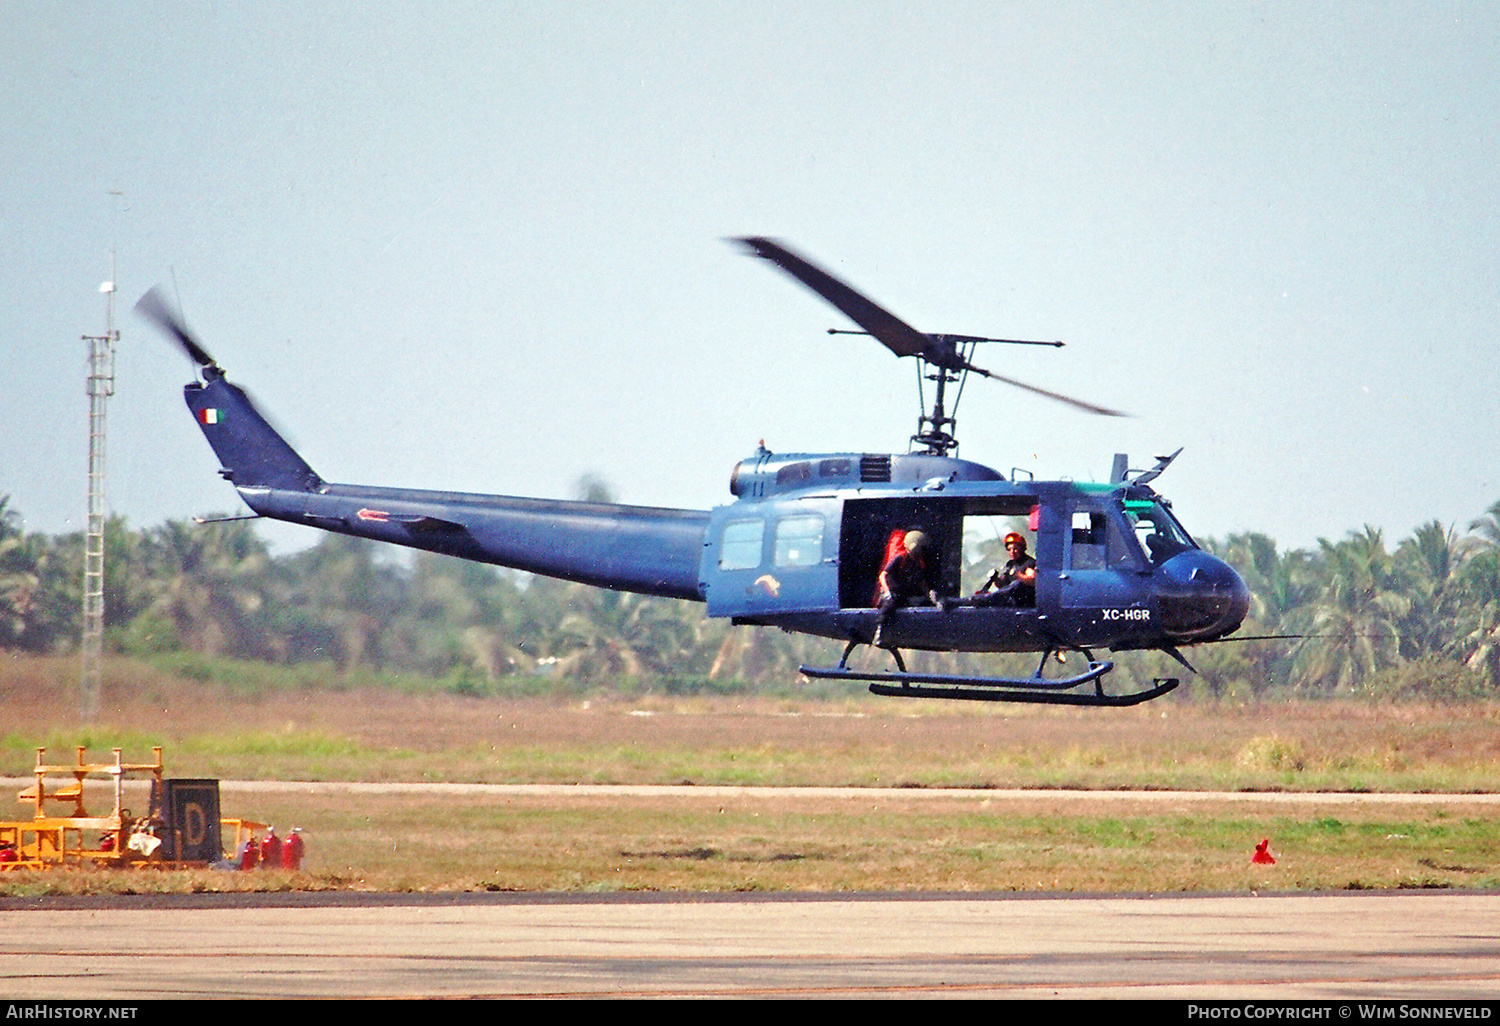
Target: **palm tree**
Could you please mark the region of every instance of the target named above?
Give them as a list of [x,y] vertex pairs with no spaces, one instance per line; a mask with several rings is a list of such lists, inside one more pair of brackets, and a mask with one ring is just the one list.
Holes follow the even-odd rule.
[[0,647],[15,644],[25,632],[27,620],[32,610],[35,593],[40,580],[33,552],[29,552],[20,530],[20,515],[10,507],[10,496],[0,496]]
[[711,680],[737,680],[753,684],[765,684],[777,681],[787,682],[797,679],[799,666],[805,663],[833,662],[829,651],[836,651],[834,642],[791,634],[771,627],[739,626],[716,623],[705,633],[705,640],[718,642],[704,647],[712,656],[705,675]]
[[483,674],[490,680],[533,667],[534,661],[521,645],[517,625],[525,598],[513,577],[487,565],[429,553],[417,554],[408,588],[415,648],[422,663],[431,671],[445,673],[458,664]]
[[1500,686],[1500,500],[1488,508],[1484,516],[1472,522],[1470,544],[1454,590],[1461,613],[1455,632],[1457,636],[1457,655],[1471,668],[1482,670],[1491,686]]
[[1306,632],[1312,599],[1323,590],[1315,573],[1311,554],[1304,550],[1280,551],[1274,540],[1264,534],[1254,532],[1230,535],[1222,544],[1209,540],[1204,546],[1234,567],[1243,578],[1251,595],[1251,606],[1239,634],[1245,636],[1258,635],[1285,636],[1289,640],[1234,641],[1212,647],[1212,656],[1202,652],[1200,670],[1208,677],[1226,681],[1213,688],[1217,691],[1238,691],[1232,680],[1238,677],[1249,694],[1258,695],[1291,680],[1293,647],[1287,641]]
[[1471,668],[1482,671],[1491,685],[1500,687],[1500,548],[1491,548],[1476,553],[1466,562],[1457,590],[1464,614],[1456,630],[1458,646],[1455,655]]
[[1500,548],[1500,499],[1491,505],[1483,516],[1471,522],[1469,528],[1471,533],[1478,535],[1479,541],[1490,548]]
[[1312,607],[1308,628],[1310,636],[1296,647],[1294,670],[1304,685],[1328,691],[1351,690],[1377,670],[1400,661],[1400,634],[1398,625],[1410,609],[1410,600],[1395,587],[1392,556],[1386,551],[1381,530],[1366,526],[1363,532],[1354,532],[1337,544],[1321,539],[1315,566],[1323,581],[1324,592]]
[[631,679],[640,677],[644,665],[631,643],[630,621],[642,598],[637,595],[572,585],[569,589],[568,607],[557,624],[552,644],[553,654],[559,658],[561,671],[567,676],[583,680],[594,681]]
[[338,534],[326,534],[311,548],[279,563],[277,589],[280,601],[297,611],[298,630],[315,641],[320,638],[335,651],[301,650],[297,655],[319,655],[333,659],[346,671],[365,664],[380,666],[392,662],[400,663],[410,648],[409,639],[395,630],[406,596],[406,583],[396,566],[376,562],[377,542]]
[[265,655],[264,633],[256,622],[265,605],[270,559],[266,545],[246,522],[196,524],[172,520],[147,533],[141,543],[141,562],[148,575],[152,596],[148,611],[172,623],[182,644],[191,650],[210,654]]
[[1419,526],[1412,537],[1397,547],[1396,568],[1401,588],[1411,603],[1401,625],[1403,654],[1408,660],[1456,654],[1457,640],[1453,629],[1457,614],[1457,584],[1466,553],[1473,546],[1466,546],[1452,527],[1445,528],[1438,520]]

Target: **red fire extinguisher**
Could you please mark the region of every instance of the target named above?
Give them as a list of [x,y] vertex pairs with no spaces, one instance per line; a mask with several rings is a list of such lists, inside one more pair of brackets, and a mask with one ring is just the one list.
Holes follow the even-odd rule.
[[254,869],[257,863],[259,850],[253,834],[240,848],[238,854],[239,869],[243,871]]
[[280,868],[282,861],[282,842],[276,835],[273,827],[268,826],[266,836],[261,840],[259,850],[261,867],[265,869]]
[[301,836],[302,832],[301,827],[294,827],[281,846],[281,864],[282,868],[299,872],[304,853],[304,843]]

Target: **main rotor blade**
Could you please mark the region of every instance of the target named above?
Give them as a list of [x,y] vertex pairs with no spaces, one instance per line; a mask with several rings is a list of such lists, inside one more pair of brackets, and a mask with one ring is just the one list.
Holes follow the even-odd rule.
[[203,367],[215,366],[215,361],[188,330],[161,295],[159,287],[153,286],[135,305],[136,312],[155,324],[178,341],[190,358]]
[[735,240],[753,254],[773,263],[814,291],[846,315],[867,332],[899,356],[928,356],[932,349],[931,340],[924,334],[850,287],[773,240],[759,237],[744,237]]
[[1058,393],[1027,384],[1018,380],[993,373],[976,366],[969,364],[966,369],[983,376],[1044,397],[1072,406],[1083,411],[1103,416],[1118,417],[1128,417],[1128,413],[1104,407]]
[[[822,270],[776,241],[761,237],[743,237],[734,239],[751,253],[775,264],[838,308],[863,329],[899,356],[918,356],[939,367],[955,371],[970,370],[983,376],[1097,415],[1120,417],[1128,414],[1037,387],[978,367],[962,358],[954,342],[971,341],[969,336],[932,336],[919,331],[843,282]],[[1062,343],[1023,343],[1058,345]]]

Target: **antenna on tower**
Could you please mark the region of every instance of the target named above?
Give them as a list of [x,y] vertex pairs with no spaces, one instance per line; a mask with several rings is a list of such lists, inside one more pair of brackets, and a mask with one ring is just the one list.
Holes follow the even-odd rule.
[[[88,345],[88,373],[86,389],[90,404],[89,422],[88,498],[84,561],[81,693],[81,714],[85,722],[93,722],[99,714],[102,671],[104,620],[104,560],[106,437],[106,401],[114,391],[114,355],[119,336],[114,320],[114,298],[116,290],[116,248],[111,246],[110,279],[98,287],[106,299],[105,334],[81,337]],[[123,193],[111,189],[110,195],[120,197]]]

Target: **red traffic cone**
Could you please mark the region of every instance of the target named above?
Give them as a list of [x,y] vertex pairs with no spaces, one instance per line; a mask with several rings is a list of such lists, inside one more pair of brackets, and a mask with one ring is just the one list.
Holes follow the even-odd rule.
[[1256,846],[1251,862],[1257,864],[1275,864],[1276,860],[1268,851],[1269,839],[1262,839]]

